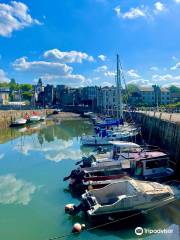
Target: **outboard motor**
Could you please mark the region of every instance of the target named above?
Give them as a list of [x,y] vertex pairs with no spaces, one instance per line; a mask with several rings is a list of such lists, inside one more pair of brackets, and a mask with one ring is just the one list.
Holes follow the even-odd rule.
[[79,212],[84,210],[84,207],[82,203],[81,203],[77,206],[76,206],[73,204],[67,204],[65,207],[65,212],[69,214],[70,215],[74,216],[78,214]]

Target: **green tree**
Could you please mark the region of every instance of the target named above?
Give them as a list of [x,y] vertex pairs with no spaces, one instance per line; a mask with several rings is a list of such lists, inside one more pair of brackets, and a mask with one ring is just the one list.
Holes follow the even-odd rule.
[[174,85],[171,85],[169,88],[170,92],[173,93],[179,93],[180,95],[180,88]]
[[131,94],[138,91],[138,86],[135,84],[128,84],[127,87],[128,93]]
[[33,88],[31,84],[22,84],[21,83],[20,88],[22,91],[22,92],[26,92],[34,90],[33,89]]
[[31,101],[32,96],[32,92],[28,91],[24,91],[26,92],[22,92],[22,99],[25,101]]

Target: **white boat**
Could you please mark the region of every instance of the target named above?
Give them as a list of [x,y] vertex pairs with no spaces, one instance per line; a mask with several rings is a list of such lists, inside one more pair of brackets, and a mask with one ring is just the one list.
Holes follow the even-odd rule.
[[40,118],[41,121],[45,121],[46,117],[45,115],[41,115]]
[[22,126],[26,124],[27,122],[28,121],[24,118],[18,118],[20,119],[16,119],[11,125],[12,126],[18,126],[16,127],[21,126]]
[[29,122],[31,122],[31,123],[40,121],[40,116],[36,115],[32,115],[31,117],[30,115]]
[[96,146],[101,145],[110,145],[112,144],[111,141],[122,140],[132,140],[132,138],[136,137],[139,133],[139,131],[135,129],[130,131],[125,130],[119,131],[105,130],[99,131],[101,132],[97,135],[84,135],[81,137],[81,141],[82,145],[92,145]]
[[74,206],[69,213],[75,215],[81,210],[85,211],[90,219],[100,216],[115,214],[117,213],[132,212],[132,211],[139,212],[150,209],[155,207],[159,204],[165,205],[175,200],[175,194],[173,190],[170,186],[165,185],[154,182],[148,182],[130,179],[127,180],[122,180],[108,185],[104,187],[99,189],[95,189],[88,191],[82,195],[82,202],[80,206]]

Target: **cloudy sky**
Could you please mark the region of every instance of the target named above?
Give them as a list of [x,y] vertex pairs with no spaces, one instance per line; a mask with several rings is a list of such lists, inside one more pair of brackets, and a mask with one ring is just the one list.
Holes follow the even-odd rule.
[[0,0],[0,81],[7,81],[13,77],[20,83],[26,82],[33,83],[41,76],[45,85],[46,83],[59,84],[66,84],[74,86],[99,85],[110,85],[114,83],[114,74],[116,63],[116,54],[119,53],[127,82],[135,83],[143,85],[159,84],[164,86],[172,84],[180,85],[180,0],[162,0],[158,1],[150,0],[55,0],[29,0],[16,1]]

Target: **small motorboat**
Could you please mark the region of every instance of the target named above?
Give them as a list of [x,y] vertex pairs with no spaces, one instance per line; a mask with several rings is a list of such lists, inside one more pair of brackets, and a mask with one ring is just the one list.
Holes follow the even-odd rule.
[[32,115],[31,117],[30,115],[29,121],[30,123],[34,123],[40,121],[41,117],[40,119],[40,116],[36,115]]
[[20,119],[16,119],[13,123],[12,121],[11,127],[16,127],[25,125],[27,123],[27,119],[23,118],[18,118]]
[[45,115],[41,115],[40,117],[40,121],[45,121],[46,117]]
[[79,206],[72,205],[70,209],[66,207],[66,212],[72,215],[75,215],[82,211],[86,213],[90,220],[99,216],[103,216],[107,215],[109,216],[113,214],[129,212],[142,212],[143,210],[147,210],[157,206],[159,204],[167,204],[172,202],[175,198],[175,194],[173,190],[170,186],[165,185],[155,182],[149,182],[130,179],[124,180],[123,180],[110,184],[100,189],[95,189],[88,191],[82,195],[82,199]]

